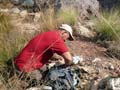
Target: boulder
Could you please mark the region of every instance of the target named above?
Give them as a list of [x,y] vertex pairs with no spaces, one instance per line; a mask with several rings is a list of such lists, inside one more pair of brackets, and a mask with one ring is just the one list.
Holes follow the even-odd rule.
[[119,90],[120,88],[120,77],[112,78],[113,77],[108,77],[100,81],[100,83],[98,85],[98,89],[96,90]]
[[27,10],[24,10],[20,12],[20,16],[23,18],[25,18],[28,14]]
[[83,36],[84,37],[91,38],[95,36],[95,32],[94,32],[81,24],[82,23],[78,22],[75,27],[76,28],[75,31],[75,35],[78,36]]
[[11,13],[18,14],[20,13],[20,9],[16,7],[14,9],[13,7],[10,11]]
[[87,17],[88,19],[88,14],[90,13],[94,15],[97,15],[99,11],[99,2],[96,0],[12,0],[12,3],[16,5],[20,5],[19,4],[22,6],[32,7],[33,10],[44,10],[49,8],[52,7],[56,10],[54,11],[57,11],[61,9],[65,10],[63,9],[70,7],[68,8],[76,9],[82,18],[83,17]]
[[69,7],[74,8],[79,12],[79,13],[81,17],[87,17],[88,19],[88,14],[90,13],[94,15],[97,15],[99,11],[99,2],[96,0],[61,0],[61,5],[62,3],[61,8],[64,9]]
[[11,0],[11,3],[15,4],[13,5],[18,5],[22,4],[24,0]]

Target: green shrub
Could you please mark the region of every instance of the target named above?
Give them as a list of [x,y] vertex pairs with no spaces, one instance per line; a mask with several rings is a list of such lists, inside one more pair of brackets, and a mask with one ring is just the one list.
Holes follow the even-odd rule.
[[120,19],[119,15],[120,15],[118,11],[114,11],[108,12],[104,11],[99,19],[97,19],[96,24],[97,31],[101,34],[99,34],[99,39],[103,41],[106,40],[106,41],[113,40],[120,40],[119,36],[120,38],[120,27],[119,22],[120,24]]

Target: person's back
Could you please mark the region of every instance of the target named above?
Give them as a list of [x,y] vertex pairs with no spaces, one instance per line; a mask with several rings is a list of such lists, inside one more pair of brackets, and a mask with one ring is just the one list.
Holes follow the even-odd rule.
[[51,57],[52,57],[53,53],[57,53],[61,55],[62,54],[65,52],[69,51],[68,50],[65,44],[64,43],[63,39],[61,38],[59,33],[57,32],[59,31],[49,31],[38,35],[31,40],[21,52],[16,58],[15,60],[15,64],[18,68],[18,69],[22,71],[29,72],[33,70],[41,68],[44,64],[46,64]]

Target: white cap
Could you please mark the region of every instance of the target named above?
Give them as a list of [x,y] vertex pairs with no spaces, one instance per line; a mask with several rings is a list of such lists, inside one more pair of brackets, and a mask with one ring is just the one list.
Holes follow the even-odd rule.
[[72,27],[70,25],[66,24],[63,24],[58,28],[63,29],[69,32],[71,37],[70,36],[70,40],[74,40]]

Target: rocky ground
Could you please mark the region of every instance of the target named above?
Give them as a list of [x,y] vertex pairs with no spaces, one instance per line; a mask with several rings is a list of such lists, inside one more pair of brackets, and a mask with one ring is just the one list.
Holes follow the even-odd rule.
[[[99,45],[88,39],[84,39],[80,37],[76,37],[76,40],[74,41],[68,41],[67,44],[73,56],[79,56],[84,59],[83,60],[83,61],[73,67],[77,68],[82,71],[80,74],[81,84],[78,86],[80,86],[80,90],[98,90],[97,86],[98,88],[98,85],[99,87],[99,90],[106,90],[104,89],[103,89],[104,85],[102,86],[100,86],[102,81],[103,80],[111,76],[114,77],[119,78],[120,76],[120,60],[117,60],[119,59],[109,57],[106,53],[107,49]],[[16,26],[16,30],[22,32],[27,32],[29,34],[33,33],[39,29],[39,23],[37,23],[38,19],[39,19],[39,15],[36,13],[37,14],[28,13],[25,11],[20,12],[19,10],[15,9],[10,11],[12,12],[11,14],[13,18],[12,23]],[[2,9],[3,12],[8,12],[7,9]],[[30,18],[28,19],[24,19],[29,16]],[[34,17],[34,19],[30,19],[33,17]],[[119,89],[116,90],[120,90],[120,87]],[[12,13],[14,12],[15,14]],[[33,20],[32,22],[30,21]],[[120,85],[120,80],[119,83]],[[109,89],[105,89],[107,90]]]
[[[111,58],[105,54],[106,52],[106,48],[103,47],[94,43],[94,42],[84,40],[80,40],[80,39],[75,41],[69,42],[69,44],[68,45],[75,55],[78,55],[82,57],[83,59],[83,61],[77,65],[76,66],[76,67],[85,71],[84,73],[81,73],[81,78],[82,82],[81,80],[82,85],[81,88],[83,88],[86,90],[87,90],[89,89],[88,88],[92,88],[90,89],[89,90],[97,90],[99,89],[96,89],[97,85],[99,85],[102,80],[109,77],[109,76],[116,77],[120,77],[120,61],[116,59]],[[85,89],[85,88],[86,86],[84,88],[84,84],[85,85],[89,85],[88,86],[87,89]],[[104,90],[103,88],[102,90]],[[92,84],[89,84],[90,83]]]
[[[75,65],[75,68],[79,68],[79,69],[84,71],[85,72],[81,73],[81,86],[80,84],[81,89],[80,90],[89,90],[91,87],[91,90],[98,90],[96,89],[100,82],[104,79],[109,77],[110,76],[115,77],[119,77],[120,75],[120,60],[118,60],[115,58],[110,58],[106,53],[107,49],[95,43],[90,40],[81,38],[79,37],[78,39],[77,37],[75,41],[68,41],[67,44],[73,56],[75,56],[75,55],[79,56],[83,58],[83,61],[81,62],[77,65]],[[23,22],[23,21],[18,19],[16,20],[13,20],[14,22],[18,22],[18,20],[19,20],[19,23],[16,24],[16,25],[20,30],[24,32],[25,31],[26,33],[26,31],[30,33],[34,32],[33,31],[38,29],[40,25],[33,23],[24,22],[24,25]],[[85,88],[86,86],[86,89]]]

